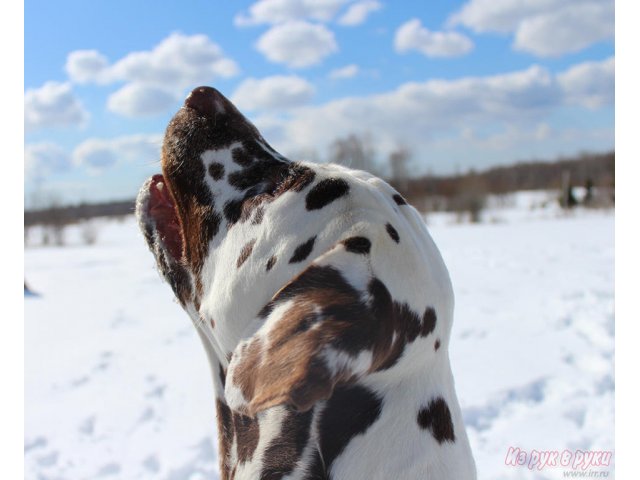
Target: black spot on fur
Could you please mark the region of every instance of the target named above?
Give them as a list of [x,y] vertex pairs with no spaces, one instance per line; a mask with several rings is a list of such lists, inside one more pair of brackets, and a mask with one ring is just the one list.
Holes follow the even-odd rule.
[[407,203],[405,199],[399,194],[395,194],[394,193],[393,198],[397,205],[406,205]]
[[234,148],[232,151],[232,158],[234,162],[244,167],[248,166],[252,163],[253,159],[251,155],[243,148]]
[[224,176],[225,168],[224,170],[224,165],[220,163],[215,162],[211,164],[210,163],[208,170],[209,173],[214,180],[219,180]]
[[237,223],[240,218],[242,213],[243,200],[232,200],[226,202],[223,209],[225,218],[230,226]]
[[371,244],[370,240],[364,237],[356,236],[358,237],[352,237],[345,240],[343,242],[347,251],[354,253],[361,254],[367,254],[370,252]]
[[313,454],[311,463],[307,469],[304,480],[329,480],[328,474],[327,474],[323,459],[319,451],[315,450]]
[[271,162],[257,162],[243,169],[229,174],[227,177],[229,184],[238,190],[245,190],[249,188],[254,187],[263,182],[270,182],[270,178],[273,174],[274,166]]
[[417,416],[417,422],[422,429],[428,429],[436,440],[441,444],[446,441],[455,442],[455,437],[450,410],[445,400],[441,396],[430,401],[428,407],[421,408]]
[[277,260],[277,256],[273,255],[274,256],[271,256],[267,262],[266,267],[266,271],[270,271],[275,264]]
[[329,469],[331,465],[353,438],[366,432],[376,421],[379,417],[381,412],[381,400],[371,391],[361,385],[337,386],[332,396],[327,402],[318,423],[319,441],[326,468]]
[[438,339],[435,341],[434,348],[436,352],[440,347],[440,343],[441,344],[439,339]]
[[393,226],[389,223],[388,224],[387,222],[386,227],[387,232],[392,239],[397,243],[399,243],[399,237],[398,233]]
[[223,368],[221,364],[219,364],[219,372],[218,372],[222,387],[224,388],[226,383],[226,372],[224,368]]
[[433,332],[435,328],[437,319],[435,310],[431,307],[428,307],[425,311],[422,321],[422,328],[420,332],[421,336],[426,336]]
[[313,236],[304,243],[298,246],[295,250],[293,255],[289,261],[289,263],[296,263],[300,262],[304,260],[309,256],[313,249],[314,244],[317,236]]
[[264,453],[262,470],[260,476],[260,480],[278,480],[291,473],[296,466],[308,442],[311,423],[313,416],[313,409],[306,412],[299,413],[289,409],[282,423],[282,430],[278,436],[272,440]]
[[370,282],[368,288],[371,297],[371,311],[377,327],[372,333],[375,337],[373,349],[374,366],[376,371],[388,369],[395,365],[401,357],[407,344],[413,342],[421,333],[423,329],[419,315],[411,309],[407,303],[400,303],[393,300],[390,293],[384,283],[374,277]]
[[320,209],[348,193],[350,188],[348,183],[344,179],[330,178],[318,182],[309,192],[306,197],[306,210],[315,210]]

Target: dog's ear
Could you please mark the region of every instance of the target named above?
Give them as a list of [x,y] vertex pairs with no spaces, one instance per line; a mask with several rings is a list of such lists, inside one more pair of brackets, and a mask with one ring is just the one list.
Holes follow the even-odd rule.
[[[384,284],[372,274],[366,256],[350,253],[342,243],[319,258],[277,293],[258,315],[264,323],[253,336],[240,343],[233,354],[227,374],[225,396],[231,408],[251,416],[272,406],[286,404],[300,411],[309,410],[317,401],[329,398],[337,384],[350,382],[370,372],[386,369],[393,365],[403,353],[405,344],[431,332],[434,328],[430,318],[421,318],[404,304],[395,303]],[[348,272],[348,278],[341,272]]]

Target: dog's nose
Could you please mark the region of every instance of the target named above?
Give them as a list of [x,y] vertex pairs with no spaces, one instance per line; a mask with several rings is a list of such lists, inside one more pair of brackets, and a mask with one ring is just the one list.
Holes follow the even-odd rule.
[[185,99],[185,106],[191,108],[204,115],[208,115],[213,116],[220,107],[219,103],[221,94],[214,88],[206,86],[196,87]]

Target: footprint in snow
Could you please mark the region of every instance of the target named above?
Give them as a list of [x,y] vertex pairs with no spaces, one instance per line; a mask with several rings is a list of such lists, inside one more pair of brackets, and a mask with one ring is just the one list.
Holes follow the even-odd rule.
[[40,436],[35,438],[35,439],[31,441],[27,441],[24,446],[24,452],[26,453],[33,450],[46,447],[48,443],[46,437],[45,437]]

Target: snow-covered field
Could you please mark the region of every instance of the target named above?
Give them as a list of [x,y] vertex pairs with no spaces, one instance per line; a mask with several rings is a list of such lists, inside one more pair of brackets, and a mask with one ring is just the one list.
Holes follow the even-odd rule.
[[[162,283],[132,217],[123,222],[105,221],[97,224],[98,242],[92,246],[83,245],[80,230],[68,231],[66,247],[34,247],[25,249],[25,276],[37,296],[25,296],[25,478],[30,479],[216,479],[215,407],[206,356],[193,326],[174,300],[168,286]],[[505,465],[511,446],[530,455],[534,451],[568,451],[574,456],[586,451],[614,452],[614,211],[577,211],[563,215],[545,193],[522,193],[492,204],[481,225],[458,224],[450,214],[429,215],[428,226],[449,267],[456,294],[456,314],[450,351],[458,392],[481,479],[561,479],[572,468],[560,466],[539,468]],[[593,468],[585,473],[605,470],[614,479],[612,466]]]

